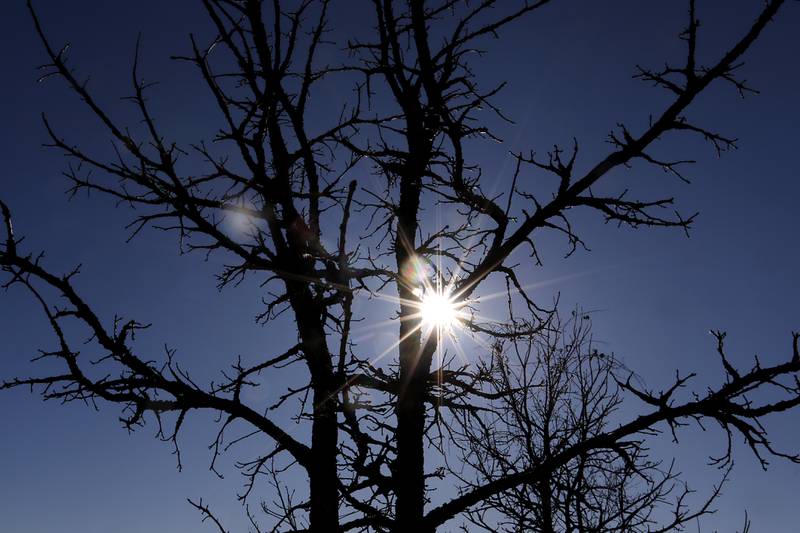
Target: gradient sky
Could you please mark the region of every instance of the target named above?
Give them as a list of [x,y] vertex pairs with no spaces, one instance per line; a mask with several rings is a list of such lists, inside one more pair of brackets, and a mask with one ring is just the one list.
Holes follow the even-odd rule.
[[[562,261],[566,246],[559,238],[543,239],[544,267],[525,270],[526,282],[548,282],[535,294],[546,300],[559,290],[563,303],[595,311],[595,337],[656,389],[667,383],[676,368],[700,373],[696,387],[723,379],[709,328],[727,330],[732,361],[748,366],[756,352],[765,363],[789,355],[791,329],[800,329],[800,254],[797,161],[800,79],[796,65],[800,44],[800,8],[791,2],[746,57],[745,76],[762,94],[741,100],[730,87],[713,87],[688,113],[697,122],[738,138],[740,149],[719,157],[696,139],[676,138],[659,144],[659,153],[698,158],[688,186],[653,168],[637,166],[610,179],[632,184],[641,195],[674,194],[683,213],[701,212],[689,239],[678,231],[616,229],[594,216],[578,216],[578,228],[591,249]],[[0,7],[0,54],[4,80],[0,87],[0,195],[13,209],[18,233],[26,236],[27,249],[46,250],[47,265],[56,272],[84,264],[77,284],[89,302],[109,318],[116,311],[154,324],[142,346],[173,345],[196,376],[212,376],[240,353],[252,357],[293,341],[286,328],[256,327],[251,319],[259,310],[259,298],[250,285],[217,293],[213,278],[220,261],[178,255],[174,236],[149,231],[126,246],[123,229],[131,213],[96,195],[66,202],[63,156],[40,146],[46,139],[39,115],[43,110],[71,142],[107,149],[106,135],[58,79],[36,84],[36,69],[45,60],[22,0],[7,0]],[[182,436],[184,471],[177,473],[170,445],[156,441],[149,426],[130,436],[118,425],[116,408],[48,404],[22,390],[0,393],[0,530],[18,533],[183,532],[206,530],[184,498],[204,497],[233,530],[243,530],[243,514],[233,495],[242,482],[234,473],[221,480],[208,471],[210,434],[207,418],[194,416]],[[676,36],[686,21],[683,2],[563,0],[508,28],[500,41],[488,45],[490,60],[476,63],[478,75],[487,81],[510,80],[496,101],[517,124],[501,126],[502,146],[475,147],[486,177],[506,189],[512,168],[507,150],[546,150],[555,142],[581,141],[580,167],[588,167],[610,148],[603,140],[615,123],[623,120],[635,130],[663,107],[667,94],[631,79],[635,64],[657,66],[684,53]],[[167,59],[187,50],[187,34],[211,35],[199,3],[187,0],[123,2],[39,0],[40,15],[54,42],[72,41],[71,60],[106,105],[124,118],[130,110],[117,97],[129,94],[129,68],[136,35],[142,30],[145,76],[162,82],[152,97],[155,113],[174,138],[193,141],[212,136],[217,114],[205,112],[208,97],[191,68]],[[795,529],[800,467],[776,461],[766,474],[740,445],[734,473],[714,516],[702,523],[702,530],[730,531],[740,524],[746,507],[757,532],[778,533]],[[26,294],[19,289],[0,295],[0,378],[35,373],[28,359],[52,340],[43,320]],[[742,31],[762,3],[758,0],[699,1],[703,58],[715,57]],[[677,448],[666,437],[653,443],[654,454],[675,455],[687,481],[702,492],[719,478],[718,471],[703,467],[706,455],[720,451],[722,436],[711,427],[708,432],[685,431]],[[771,420],[773,441],[796,451],[800,445],[800,411]],[[333,23],[338,32],[356,32],[371,21],[345,11],[357,2],[339,0]],[[339,93],[317,96],[335,101]]]

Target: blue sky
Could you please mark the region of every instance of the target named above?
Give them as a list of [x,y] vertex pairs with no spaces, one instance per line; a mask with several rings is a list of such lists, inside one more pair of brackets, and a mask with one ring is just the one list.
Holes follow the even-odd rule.
[[[595,337],[655,388],[668,383],[676,368],[699,372],[698,386],[723,379],[709,329],[727,329],[732,360],[747,366],[755,355],[772,362],[790,353],[790,331],[800,329],[798,269],[800,256],[797,161],[800,79],[796,66],[800,10],[791,2],[747,56],[743,74],[762,94],[741,100],[730,87],[714,87],[690,109],[689,117],[739,139],[739,149],[719,157],[696,139],[664,139],[658,152],[698,158],[688,186],[641,164],[611,177],[614,186],[625,184],[642,195],[673,194],[682,213],[701,212],[689,239],[679,231],[617,229],[594,216],[577,214],[578,228],[591,249],[563,260],[567,244],[551,235],[542,239],[544,267],[525,269],[526,283],[545,283],[535,294],[546,301],[559,291],[563,303],[595,310]],[[253,325],[260,299],[250,284],[218,293],[213,278],[221,261],[179,255],[174,236],[150,231],[126,245],[124,229],[131,213],[98,196],[67,201],[63,156],[40,146],[47,139],[39,115],[44,110],[62,133],[77,144],[107,150],[105,133],[57,79],[38,84],[36,69],[45,59],[21,0],[0,6],[0,52],[4,71],[1,89],[0,197],[10,205],[29,249],[45,249],[48,267],[59,272],[84,264],[78,285],[89,301],[109,317],[117,311],[154,324],[143,343],[154,351],[165,342],[176,347],[196,376],[209,377],[239,354],[252,358],[292,342],[286,328]],[[130,436],[119,425],[115,408],[48,404],[22,390],[0,393],[0,510],[5,530],[17,532],[198,531],[198,517],[184,499],[203,496],[234,529],[244,521],[233,495],[242,482],[234,473],[221,480],[208,471],[211,432],[207,417],[193,417],[183,437],[184,472],[177,473],[170,445],[153,440],[150,426]],[[562,0],[509,28],[501,41],[488,44],[488,60],[475,63],[480,79],[510,82],[497,101],[516,124],[498,126],[504,145],[476,146],[474,156],[501,190],[510,180],[509,150],[546,150],[554,143],[582,142],[578,165],[587,168],[609,149],[604,137],[619,120],[635,128],[663,106],[668,95],[630,78],[636,64],[656,66],[683,53],[676,35],[686,20],[682,2]],[[142,31],[145,76],[162,81],[153,96],[154,113],[174,137],[193,141],[213,135],[216,116],[204,111],[209,98],[189,67],[168,60],[169,55],[187,51],[187,34],[211,35],[197,1],[119,3],[77,0],[70,2],[38,2],[43,21],[55,42],[72,41],[71,59],[107,106],[124,118],[130,114],[117,97],[129,94],[129,67],[137,34]],[[733,478],[717,506],[720,513],[703,523],[703,530],[732,531],[747,507],[756,532],[784,532],[794,523],[799,466],[776,462],[766,474],[740,446]],[[27,360],[51,340],[43,319],[22,290],[0,295],[0,378],[35,372]],[[761,4],[758,0],[698,1],[706,58],[714,58],[742,31]],[[705,457],[724,445],[718,432],[688,430],[676,448],[665,438],[652,444],[655,453],[675,454],[688,482],[700,489],[708,489],[720,474],[703,466]],[[800,440],[800,412],[771,420],[773,441],[796,450]],[[341,32],[359,31],[368,20],[348,14],[342,0],[333,20]]]

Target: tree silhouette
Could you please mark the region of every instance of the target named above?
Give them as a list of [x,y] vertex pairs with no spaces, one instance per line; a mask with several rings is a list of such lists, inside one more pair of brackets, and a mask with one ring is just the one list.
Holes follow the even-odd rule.
[[[599,161],[581,161],[578,142],[545,155],[517,153],[513,184],[499,196],[488,195],[480,167],[469,158],[469,144],[494,139],[479,111],[488,109],[505,119],[493,102],[502,86],[482,88],[469,63],[487,39],[497,37],[505,26],[534,15],[550,1],[368,1],[371,39],[328,42],[330,1],[203,0],[203,7],[218,32],[209,43],[191,37],[191,54],[175,58],[193,65],[215,101],[220,128],[212,146],[199,139],[173,141],[162,135],[148,105],[148,87],[134,59],[130,101],[137,107],[142,124],[121,125],[68,64],[67,49],[50,42],[32,6],[31,13],[48,59],[46,75],[61,78],[99,122],[115,146],[116,157],[108,160],[72,143],[44,118],[52,145],[69,157],[70,192],[93,191],[135,209],[129,238],[149,225],[176,234],[183,252],[221,255],[227,264],[218,275],[220,289],[250,278],[259,280],[265,309],[256,319],[268,325],[280,313],[292,314],[297,344],[252,366],[229,360],[214,383],[196,384],[169,347],[160,357],[137,351],[136,338],[148,325],[135,319],[100,316],[72,285],[78,270],[63,274],[48,271],[41,255],[24,250],[7,205],[0,203],[6,228],[0,255],[5,287],[22,286],[41,304],[57,342],[38,357],[59,360],[62,372],[4,382],[2,388],[29,386],[50,400],[117,403],[126,428],[156,423],[158,436],[175,444],[185,418],[200,409],[220,414],[211,467],[232,441],[266,435],[272,447],[236,463],[246,478],[245,503],[258,483],[271,484],[275,502],[248,514],[255,530],[429,532],[448,526],[496,531],[667,531],[709,513],[722,484],[713,486],[705,503],[689,506],[688,490],[670,464],[649,456],[645,440],[666,431],[676,440],[683,425],[717,423],[729,445],[715,461],[726,473],[732,463],[731,441],[741,437],[764,466],[771,455],[800,463],[799,457],[773,448],[761,420],[800,405],[800,354],[796,332],[784,362],[738,370],[727,358],[723,332],[714,332],[723,372],[719,386],[687,393],[694,374],[679,373],[664,391],[647,390],[610,354],[599,352],[590,339],[590,315],[577,309],[565,319],[555,303],[536,302],[526,290],[510,255],[524,249],[538,263],[537,238],[546,231],[563,235],[573,252],[583,244],[569,217],[578,209],[593,211],[622,226],[688,229],[694,219],[668,210],[673,198],[639,199],[632,192],[600,193],[613,187],[606,176],[637,161],[651,164],[682,180],[688,159],[655,156],[653,147],[665,136],[683,134],[708,142],[718,153],[734,146],[736,140],[687,118],[687,109],[711,84],[727,84],[742,94],[753,91],[737,74],[742,58],[785,2],[768,0],[750,27],[715,62],[700,64],[694,1],[690,1],[683,62],[656,70],[639,67],[637,77],[671,93],[671,102],[653,113],[643,132],[619,123],[609,136],[610,151]],[[354,339],[354,298],[388,299],[396,305],[397,342],[387,354],[371,354]],[[354,92],[333,103],[342,110],[334,122],[312,119],[309,109],[317,87],[333,76],[353,82]],[[286,386],[275,405],[247,401],[245,391],[269,381],[273,371],[291,365],[308,376],[302,387]],[[446,355],[443,346],[456,335],[475,335],[486,347],[469,365]],[[489,278],[504,282],[507,316],[482,318],[480,308]],[[301,436],[278,424],[270,413],[288,409],[309,430]],[[458,214],[458,225],[438,224],[422,213],[429,208]],[[283,485],[292,476],[308,480],[307,491],[294,494]],[[222,532],[226,529],[204,502],[191,503]],[[618,409],[623,401],[635,403],[641,414],[626,419]],[[320,60],[321,49],[345,49],[334,63]],[[533,188],[522,178],[530,171],[550,179]],[[432,298],[447,321],[426,318]],[[247,230],[233,232],[225,221],[240,216]],[[203,173],[188,173],[180,163],[188,158]],[[456,488],[434,495],[435,483]],[[88,329],[91,344],[78,349]]]

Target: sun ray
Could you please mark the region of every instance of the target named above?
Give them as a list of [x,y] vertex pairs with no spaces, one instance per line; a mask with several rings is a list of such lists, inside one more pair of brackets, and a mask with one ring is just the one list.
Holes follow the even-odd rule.
[[445,259],[439,254],[428,264],[413,254],[400,278],[414,296],[410,298],[402,298],[398,295],[381,292],[370,292],[368,297],[403,306],[405,310],[403,315],[373,323],[361,325],[353,330],[364,333],[400,322],[413,321],[417,322],[412,329],[377,355],[370,358],[371,363],[378,363],[411,335],[421,330],[426,336],[436,335],[436,357],[440,359],[448,344],[452,344],[457,359],[468,365],[467,348],[459,340],[459,332],[466,334],[476,345],[491,350],[491,345],[478,337],[487,332],[471,327],[471,323],[491,325],[504,325],[507,321],[480,313],[479,304],[527,290],[545,287],[562,281],[584,276],[591,272],[581,272],[557,277],[470,298],[471,287],[459,286],[460,275],[467,270],[463,259],[456,261],[453,270],[446,275],[443,270]]
[[[521,286],[521,290],[537,289],[553,285],[557,283],[585,276],[594,272],[594,269],[581,272],[560,276],[537,282],[526,284]],[[473,299],[472,302],[477,304],[483,302],[506,296],[508,295],[508,289],[504,289],[499,291],[479,296]],[[456,294],[456,298],[461,296],[468,290],[465,288]],[[519,294],[520,290],[514,287],[510,292]]]
[[391,345],[378,355],[371,358],[370,360],[370,364],[376,363],[384,357],[398,346],[405,340],[421,328],[422,324],[418,324],[404,335],[394,342]]
[[[402,342],[421,328],[421,324],[420,323],[407,333],[396,341],[394,342],[382,352],[376,356],[372,357],[369,361],[370,365],[375,364],[392,351]],[[329,400],[337,396],[341,392],[352,385],[357,378],[354,377],[347,380],[345,383],[340,386],[323,401]]]

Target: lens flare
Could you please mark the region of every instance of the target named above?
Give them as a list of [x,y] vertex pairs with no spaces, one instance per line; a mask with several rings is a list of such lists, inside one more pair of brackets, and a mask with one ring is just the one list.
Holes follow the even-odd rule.
[[436,328],[443,331],[450,332],[455,328],[461,325],[461,321],[465,316],[461,308],[464,304],[456,301],[449,292],[438,289],[431,289],[423,292],[420,299],[419,308],[419,312],[423,327],[430,329]]

